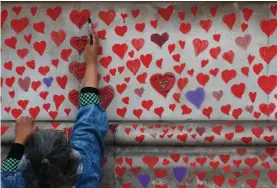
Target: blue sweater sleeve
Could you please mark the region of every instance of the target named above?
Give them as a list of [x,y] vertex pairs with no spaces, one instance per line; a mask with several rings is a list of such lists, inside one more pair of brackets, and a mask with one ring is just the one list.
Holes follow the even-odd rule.
[[102,174],[102,167],[104,156],[104,137],[107,132],[108,127],[108,123],[106,113],[97,103],[95,99],[95,94],[86,93],[81,93],[79,101],[80,105],[77,116],[75,124],[72,131],[71,140],[72,147],[80,153],[82,159],[83,167],[83,172],[78,183],[75,185],[78,187],[92,187],[92,185],[98,186],[101,180]]
[[13,188],[17,187],[20,188],[24,187],[25,183],[23,179],[21,171],[18,170],[18,166],[20,159],[21,159],[24,152],[24,145],[23,145],[15,143],[12,145],[8,155],[1,167],[1,183],[2,187],[7,188]]

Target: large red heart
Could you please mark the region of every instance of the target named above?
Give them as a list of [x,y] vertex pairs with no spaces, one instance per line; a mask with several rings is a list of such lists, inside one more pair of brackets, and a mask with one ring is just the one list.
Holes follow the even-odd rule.
[[169,72],[168,72],[164,74],[159,74],[159,73],[152,75],[150,79],[150,82],[153,88],[164,97],[167,97],[168,94],[173,87],[175,83],[176,79],[175,75],[173,73]]
[[242,9],[242,10],[244,17],[245,21],[249,21],[250,17],[251,18],[253,11],[253,9],[245,8]]
[[277,19],[271,19],[269,20],[263,20],[260,22],[260,26],[263,32],[269,37],[273,34],[277,27]]
[[30,107],[29,109],[29,113],[33,119],[37,119],[36,118],[40,111],[40,109],[37,105],[36,107]]
[[81,83],[85,73],[86,67],[86,63],[72,62],[69,66],[69,70],[75,77],[79,82],[80,83]]
[[25,48],[23,49],[18,49],[17,51],[17,55],[22,59],[23,59],[28,55],[29,51],[29,50]]
[[114,28],[116,34],[123,37],[127,31],[127,26],[123,25],[125,26],[116,26],[115,29]]
[[64,61],[68,61],[68,59],[72,52],[72,49],[63,49],[61,52],[61,57]]
[[58,30],[60,31],[55,32],[57,31],[52,31],[50,35],[51,35],[51,39],[54,41],[58,48],[60,46],[65,39],[66,37],[66,32],[63,30]]
[[174,8],[174,6],[172,5],[170,5],[166,8],[160,8],[158,11],[159,15],[165,20],[168,21],[170,18],[173,12]]
[[122,59],[124,58],[125,54],[126,53],[128,49],[128,45],[124,43],[122,44],[114,44],[112,48],[113,52],[117,55]]
[[212,25],[212,21],[208,19],[209,20],[200,20],[200,25],[207,33],[209,31]]
[[68,95],[68,98],[71,103],[77,108],[79,107],[78,98],[79,100],[79,91],[78,91],[74,89],[70,91]]
[[208,47],[209,43],[207,40],[202,40],[197,38],[193,40],[194,49],[195,51],[195,55],[197,56],[202,52]]
[[275,57],[277,54],[277,45],[274,45],[270,46],[269,47],[267,46],[261,47],[259,51],[260,53],[260,55],[264,61],[268,64],[270,63],[273,58],[275,58]]
[[56,21],[56,20],[59,16],[60,15],[62,10],[61,7],[58,6],[56,7],[52,9],[53,8],[48,8],[46,12],[49,17],[54,21]]
[[266,75],[259,77],[258,79],[258,83],[260,87],[265,93],[269,95],[275,88],[277,85],[277,77],[276,75],[264,76]]
[[260,104],[259,107],[260,111],[264,114],[268,116],[269,116],[275,111],[276,105],[273,103],[268,104],[262,103],[264,104]]
[[138,51],[144,46],[145,42],[143,38],[136,38],[132,39],[132,44],[137,51]]
[[113,10],[111,9],[107,11],[100,11],[99,14],[100,19],[106,23],[108,25],[110,25],[113,21],[116,15],[116,12]]
[[107,109],[107,108],[112,101],[114,97],[115,94],[114,89],[112,86],[108,85],[109,86],[106,86],[102,88],[100,88],[99,92],[100,98],[100,102],[101,106],[105,109]]
[[37,32],[41,33],[44,33],[45,25],[45,23],[43,22],[39,22],[34,24],[33,23],[33,27]]
[[223,59],[225,59],[228,63],[232,64],[234,59],[235,53],[231,50],[227,51],[229,52],[224,52],[222,55]]
[[126,63],[127,68],[135,75],[137,74],[135,73],[137,73],[139,69],[141,64],[139,59],[135,59],[133,60],[128,60]]
[[55,104],[56,108],[56,110],[58,110],[62,103],[63,103],[65,99],[64,95],[56,95],[56,93],[53,97],[53,100]]
[[235,84],[231,86],[231,91],[236,97],[241,98],[242,98],[243,93],[244,95],[245,87],[246,87],[244,83],[239,83],[241,84]]
[[221,49],[218,45],[217,47],[213,48],[210,49],[210,54],[214,59],[218,59],[217,58],[221,51]]
[[84,10],[83,10],[80,12],[76,10],[72,10],[70,14],[70,19],[72,22],[73,23],[80,29],[81,29],[84,24],[87,23],[90,16],[90,11],[86,9]]
[[190,32],[191,30],[191,24],[189,23],[181,23],[179,27],[179,30],[184,34],[186,34]]
[[237,72],[233,69],[228,70],[230,69],[225,69],[227,70],[223,70],[221,76],[222,80],[227,84],[230,80],[234,79],[237,75]]
[[4,41],[6,45],[10,47],[11,48],[16,49],[17,39],[15,37],[11,37],[11,38],[4,39],[6,40]]
[[18,34],[22,31],[27,27],[29,23],[29,19],[26,17],[24,17],[20,19],[13,19],[10,24],[13,30]]
[[80,54],[82,53],[85,48],[85,47],[88,42],[88,37],[84,35],[85,36],[77,37],[73,37],[70,39],[70,43],[72,47],[76,49],[79,53]]
[[110,64],[112,61],[112,57],[110,56],[106,56],[108,57],[103,57],[100,59],[100,63],[103,67],[107,69]]
[[15,108],[11,110],[11,112],[12,116],[16,119],[17,118],[21,115],[23,111],[21,109],[17,109]]
[[39,42],[35,42],[33,45],[33,47],[39,54],[40,55],[42,56],[46,48],[46,42],[45,41],[41,41]]
[[235,23],[236,19],[236,14],[232,13],[228,15],[224,15],[222,19],[223,22],[227,25],[230,30],[232,30],[233,27]]
[[149,168],[153,168],[159,161],[159,157],[155,156],[146,156],[142,158],[142,160]]

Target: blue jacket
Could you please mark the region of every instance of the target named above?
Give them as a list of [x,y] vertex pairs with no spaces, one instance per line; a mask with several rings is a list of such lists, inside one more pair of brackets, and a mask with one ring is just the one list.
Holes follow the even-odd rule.
[[[107,131],[108,127],[108,123],[106,113],[99,105],[95,104],[88,104],[79,108],[75,124],[73,128],[71,137],[70,141],[72,145],[74,151],[77,152],[81,162],[78,167],[82,167],[80,172],[78,172],[79,176],[75,186],[77,188],[95,188],[99,187],[102,175],[102,167],[104,156],[104,137]],[[27,187],[20,170],[12,171],[1,171],[2,188],[25,188]]]

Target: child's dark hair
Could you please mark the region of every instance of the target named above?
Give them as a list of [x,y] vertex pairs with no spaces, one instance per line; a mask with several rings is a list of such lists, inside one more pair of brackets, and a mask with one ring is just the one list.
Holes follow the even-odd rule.
[[28,141],[25,152],[28,163],[23,171],[23,174],[27,183],[29,187],[50,188],[55,188],[67,186],[71,186],[72,182],[68,182],[67,177],[71,161],[70,158],[71,146],[67,139],[66,135],[61,131],[49,130],[37,131],[39,132],[34,133]]

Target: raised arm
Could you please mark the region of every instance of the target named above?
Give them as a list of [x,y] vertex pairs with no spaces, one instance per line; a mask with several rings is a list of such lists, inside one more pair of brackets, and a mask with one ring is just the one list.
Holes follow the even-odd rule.
[[97,187],[101,179],[103,158],[104,158],[104,137],[107,131],[108,127],[108,123],[106,113],[101,106],[99,106],[100,99],[98,93],[98,73],[96,65],[98,45],[98,38],[94,32],[93,35],[94,45],[87,45],[85,49],[84,54],[86,61],[86,70],[83,82],[83,87],[80,92],[79,99],[79,108],[75,124],[72,132],[71,139],[71,143],[74,149],[78,151],[82,157],[83,165],[83,174],[80,183],[82,183],[82,186],[89,185],[94,185]]

